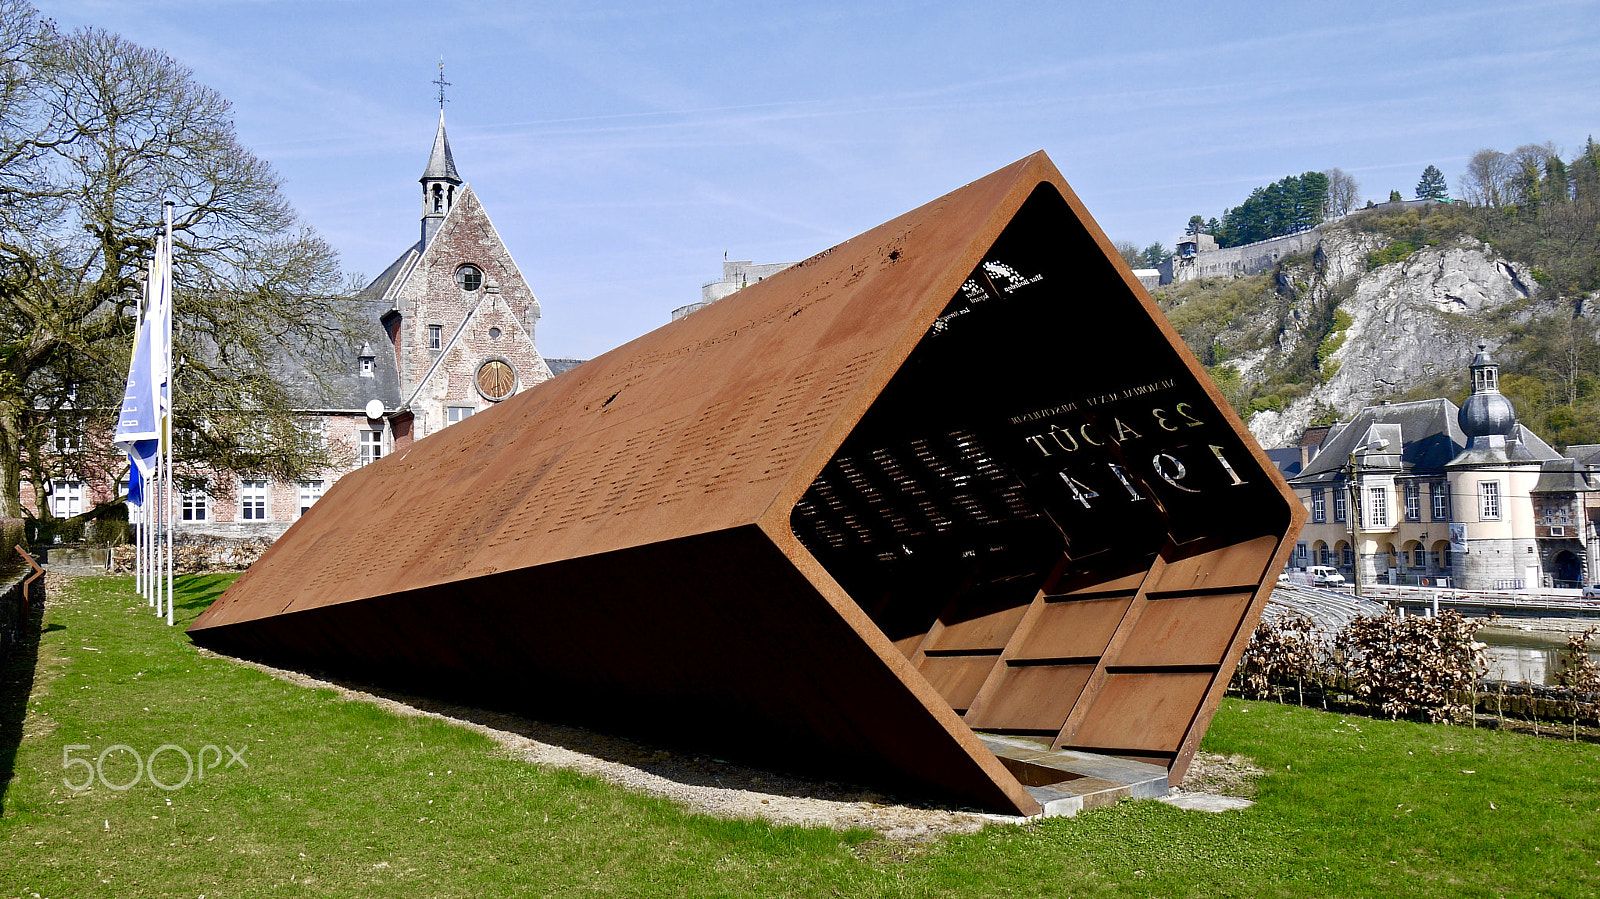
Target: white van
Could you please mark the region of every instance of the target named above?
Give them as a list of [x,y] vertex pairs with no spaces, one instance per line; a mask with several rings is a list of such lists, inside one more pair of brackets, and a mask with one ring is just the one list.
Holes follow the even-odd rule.
[[1335,568],[1328,566],[1312,566],[1307,569],[1311,584],[1316,587],[1328,587],[1339,588],[1346,586],[1346,579]]

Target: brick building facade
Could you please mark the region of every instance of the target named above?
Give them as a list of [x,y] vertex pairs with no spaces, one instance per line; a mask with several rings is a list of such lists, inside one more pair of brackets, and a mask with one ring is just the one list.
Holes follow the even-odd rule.
[[[181,495],[176,514],[178,532],[235,537],[281,534],[345,473],[387,455],[556,374],[534,347],[540,306],[473,190],[458,175],[441,114],[429,162],[420,180],[423,197],[420,238],[359,293],[363,332],[340,370],[305,371],[286,358],[282,374],[302,401],[305,438],[325,445],[334,464],[314,476],[290,484],[248,475],[211,474],[206,488]],[[108,472],[100,479],[54,481],[44,491],[56,517],[69,517],[124,493]],[[24,504],[36,502],[35,490],[24,484]],[[556,371],[572,367],[574,360],[557,360]],[[183,466],[180,433],[176,464]]]

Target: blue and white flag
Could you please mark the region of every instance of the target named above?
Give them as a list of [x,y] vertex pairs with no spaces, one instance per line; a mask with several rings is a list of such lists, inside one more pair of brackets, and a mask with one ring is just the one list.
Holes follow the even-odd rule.
[[164,238],[158,238],[155,257],[147,284],[148,301],[139,326],[114,441],[116,446],[128,453],[138,471],[148,480],[153,474],[161,446],[162,421],[167,409],[166,373],[168,369],[167,318],[170,314],[170,270]]
[[159,433],[167,434],[167,420],[171,413],[171,386],[168,382],[171,370],[172,292],[173,285],[172,268],[172,249],[170,236],[158,237],[150,279],[151,291],[148,318],[155,320],[151,335],[151,359],[152,381],[156,386]]
[[[144,502],[144,484],[145,480],[137,464],[131,464],[128,479],[128,487],[126,501],[133,509],[142,509]],[[129,454],[130,464],[134,461],[133,454]]]

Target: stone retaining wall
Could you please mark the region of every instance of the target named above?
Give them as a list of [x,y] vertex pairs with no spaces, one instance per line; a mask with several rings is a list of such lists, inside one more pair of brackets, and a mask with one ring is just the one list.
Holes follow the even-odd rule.
[[29,586],[28,581],[35,572],[19,555],[16,548],[24,544],[24,527],[21,519],[0,519],[0,670],[4,670],[12,649],[21,638],[23,629],[28,621],[28,610],[31,604],[44,601],[44,584],[42,578],[35,578]]

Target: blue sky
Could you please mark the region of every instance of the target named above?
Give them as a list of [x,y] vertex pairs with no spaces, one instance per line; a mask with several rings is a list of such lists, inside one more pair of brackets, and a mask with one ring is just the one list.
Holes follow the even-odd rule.
[[798,261],[1041,148],[1047,151],[1111,238],[1170,244],[1191,214],[1219,215],[1258,187],[1289,174],[1339,167],[1356,177],[1366,198],[1411,193],[1425,165],[1438,165],[1454,188],[1471,153],[1551,140],[1569,157],[1600,124],[1600,2],[1093,3],[515,2],[292,2],[285,0],[35,0],[61,26],[97,25],[171,54],[233,102],[241,140],[276,166],[298,211],[341,251],[347,269],[374,276],[417,237],[422,174],[438,113],[432,82],[442,55],[450,83],[447,123],[459,171],[478,193],[545,310],[536,342],[545,356],[589,358],[659,325],[719,275],[721,258]]

